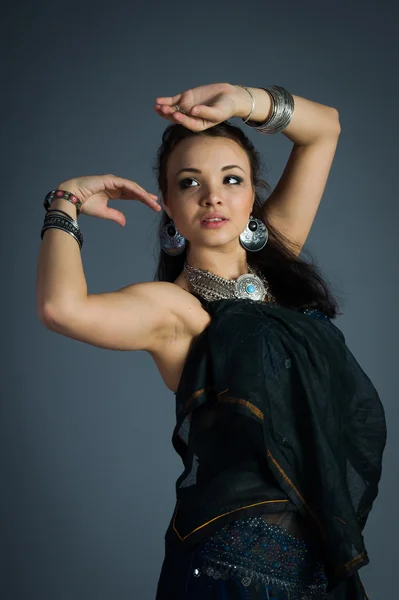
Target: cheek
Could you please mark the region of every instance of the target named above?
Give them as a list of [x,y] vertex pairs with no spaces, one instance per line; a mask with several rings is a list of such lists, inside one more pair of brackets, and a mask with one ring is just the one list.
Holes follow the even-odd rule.
[[249,219],[251,213],[252,207],[252,200],[253,199],[249,200],[241,198],[240,200],[236,202],[232,208],[232,215],[234,215],[234,221],[241,225],[245,227]]
[[176,226],[178,230],[185,238],[189,239],[194,225],[196,225],[195,221],[196,217],[195,211],[189,209],[188,205],[186,204],[183,209],[181,205],[176,207],[173,213],[174,217],[174,221]]

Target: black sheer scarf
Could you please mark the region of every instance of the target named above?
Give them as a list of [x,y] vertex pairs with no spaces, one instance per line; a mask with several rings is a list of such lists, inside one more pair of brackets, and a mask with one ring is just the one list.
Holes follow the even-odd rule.
[[[346,345],[344,335],[327,316],[316,309],[297,311],[273,304],[248,300],[200,301],[212,317],[211,323],[195,341],[188,355],[176,395],[176,425],[172,438],[173,445],[182,458],[185,470],[176,482],[177,503],[165,538],[189,548],[240,514],[257,514],[261,511],[277,513],[295,510],[305,519],[313,539],[319,543],[330,590],[337,590],[337,600],[344,581],[353,598],[364,598],[356,571],[369,562],[362,532],[378,491],[386,433],[384,409],[375,388]],[[285,521],[298,522],[287,514]]]

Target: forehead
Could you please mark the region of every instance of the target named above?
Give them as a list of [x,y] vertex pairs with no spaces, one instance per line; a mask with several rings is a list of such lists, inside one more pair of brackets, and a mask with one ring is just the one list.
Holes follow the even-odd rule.
[[187,138],[179,143],[170,155],[168,163],[168,171],[172,175],[182,168],[198,168],[204,171],[209,170],[219,170],[224,166],[228,164],[236,164],[240,166],[244,169],[249,169],[249,161],[246,153],[240,145],[233,140],[227,138],[198,136],[196,137]]

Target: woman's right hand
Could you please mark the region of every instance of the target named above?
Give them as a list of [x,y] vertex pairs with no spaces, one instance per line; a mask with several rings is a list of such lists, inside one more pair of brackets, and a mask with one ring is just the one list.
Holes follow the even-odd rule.
[[58,184],[57,189],[67,191],[73,193],[82,203],[80,210],[80,214],[85,214],[101,218],[112,220],[125,227],[126,219],[123,213],[115,209],[108,206],[108,199],[136,200],[140,201],[156,211],[160,211],[161,207],[157,200],[157,196],[149,193],[136,183],[136,182],[118,177],[112,174],[107,174],[103,175],[84,176],[71,179]]

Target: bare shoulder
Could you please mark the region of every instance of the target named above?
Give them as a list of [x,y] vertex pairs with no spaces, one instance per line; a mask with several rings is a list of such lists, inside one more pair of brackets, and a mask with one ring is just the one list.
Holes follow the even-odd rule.
[[167,301],[173,313],[176,312],[180,315],[181,309],[185,310],[193,307],[202,308],[201,302],[186,288],[179,277],[175,282],[158,281],[144,282],[137,284],[133,284],[129,287],[134,294],[139,285],[144,293],[148,295],[153,300],[159,302],[163,302]]

